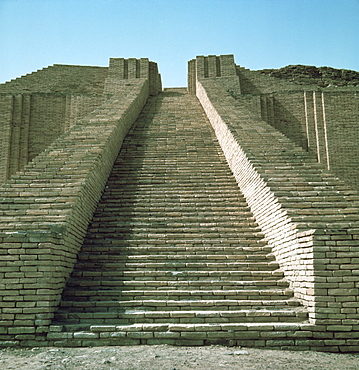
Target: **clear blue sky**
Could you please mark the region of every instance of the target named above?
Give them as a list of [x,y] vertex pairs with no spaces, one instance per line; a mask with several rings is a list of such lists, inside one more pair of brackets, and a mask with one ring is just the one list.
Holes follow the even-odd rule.
[[198,55],[209,55],[234,54],[236,63],[250,69],[278,68],[291,64],[302,64],[359,70],[359,0],[0,0],[0,83],[53,64],[66,64],[108,66],[109,57],[146,57],[158,63],[164,87],[186,86],[187,61]]

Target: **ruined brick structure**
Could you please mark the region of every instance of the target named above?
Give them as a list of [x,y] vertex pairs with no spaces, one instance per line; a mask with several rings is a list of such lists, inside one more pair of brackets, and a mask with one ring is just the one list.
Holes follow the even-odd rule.
[[110,59],[109,68],[56,65],[0,85],[0,180],[3,184],[0,189],[0,346],[70,346],[150,344],[201,345],[219,343],[234,345],[347,352],[359,350],[359,165],[359,99],[355,88],[321,88],[311,85],[299,85],[236,66],[232,55],[199,57],[188,62],[188,88],[162,89],[157,65],[147,59]]

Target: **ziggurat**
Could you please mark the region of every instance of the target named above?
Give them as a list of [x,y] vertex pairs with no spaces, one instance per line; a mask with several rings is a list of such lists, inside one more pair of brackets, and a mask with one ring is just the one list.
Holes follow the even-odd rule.
[[197,345],[220,344],[289,349],[347,352],[359,350],[359,173],[359,110],[358,89],[300,85],[236,66],[232,55],[199,57],[188,62],[188,88],[162,89],[157,65],[147,59],[110,59],[109,67],[90,67],[55,65],[0,85],[0,198],[0,346],[85,346],[150,344]]

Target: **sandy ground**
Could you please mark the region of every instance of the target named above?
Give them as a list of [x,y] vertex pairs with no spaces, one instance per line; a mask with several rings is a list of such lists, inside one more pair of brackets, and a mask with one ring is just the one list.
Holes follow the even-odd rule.
[[174,347],[166,345],[150,346],[104,347],[82,348],[62,348],[0,349],[0,370],[17,369],[31,370],[48,369],[123,369],[146,370],[187,370],[250,369],[267,369],[280,370],[284,369],[299,370],[309,370],[313,369],[328,370],[336,369],[340,370],[351,369],[359,369],[359,353],[351,354],[337,354],[331,353],[267,350],[262,350],[250,348],[226,347],[222,346],[196,347]]

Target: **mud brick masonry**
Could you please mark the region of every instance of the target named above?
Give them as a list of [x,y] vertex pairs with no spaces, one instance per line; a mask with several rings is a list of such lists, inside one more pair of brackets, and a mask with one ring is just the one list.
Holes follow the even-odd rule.
[[158,66],[147,59],[110,59],[109,67],[91,67],[55,65],[0,85],[0,323],[0,346],[81,346],[155,344],[192,345],[222,344],[289,349],[346,352],[359,351],[359,101],[357,89],[295,84],[235,65],[233,55],[199,56],[188,62],[188,88],[162,89]]

